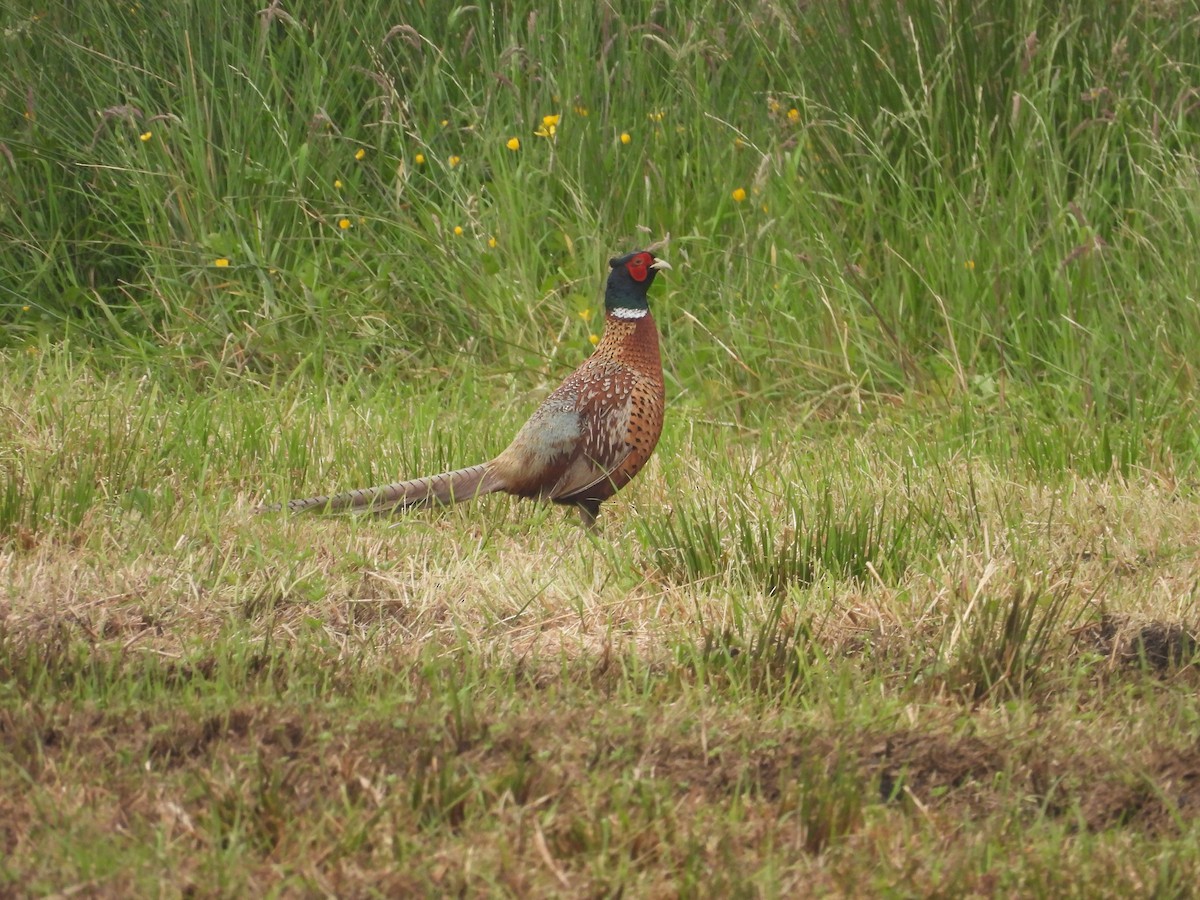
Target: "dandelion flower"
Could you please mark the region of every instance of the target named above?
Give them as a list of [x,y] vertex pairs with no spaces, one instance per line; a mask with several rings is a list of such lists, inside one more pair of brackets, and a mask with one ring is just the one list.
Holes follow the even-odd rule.
[[151,131],[147,131],[139,135],[141,142],[147,142],[151,140],[153,135]]
[[520,148],[520,142],[518,138],[514,136],[509,139],[506,143],[506,147],[511,151],[518,151]]
[[360,147],[354,155],[355,160],[360,161],[364,159],[366,155],[366,150]]
[[426,159],[423,153],[416,153],[414,160],[417,166],[425,165]]
[[743,188],[739,187],[732,191],[731,195],[734,201],[740,203],[746,199],[747,193]]
[[631,141],[631,135],[627,132],[622,132],[619,139],[622,145],[628,145]]
[[219,268],[229,267],[230,263],[230,259],[223,257],[218,258],[214,261],[214,265]]
[[464,229],[460,226],[455,225],[453,232],[456,236],[462,236],[464,233]]
[[448,163],[451,168],[455,168],[460,164],[461,158],[457,155],[453,155],[448,158]]
[[349,229],[352,225],[351,219],[343,217],[338,222],[338,226],[341,230],[345,230]]

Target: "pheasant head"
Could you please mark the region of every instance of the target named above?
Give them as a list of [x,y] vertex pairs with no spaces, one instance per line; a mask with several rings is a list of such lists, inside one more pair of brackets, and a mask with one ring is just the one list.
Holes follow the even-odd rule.
[[621,257],[611,259],[609,263],[611,268],[606,287],[605,298],[606,312],[619,318],[628,319],[640,318],[648,313],[647,293],[658,271],[671,268],[665,260],[657,258],[649,251],[639,250]]

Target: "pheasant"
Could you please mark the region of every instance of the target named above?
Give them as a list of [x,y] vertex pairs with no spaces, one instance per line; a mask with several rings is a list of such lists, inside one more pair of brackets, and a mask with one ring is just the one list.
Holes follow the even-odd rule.
[[642,249],[611,260],[605,295],[605,327],[603,337],[591,356],[553,391],[522,427],[507,448],[490,461],[449,472],[381,486],[260,507],[257,512],[318,510],[387,513],[409,508],[453,504],[497,491],[521,497],[546,499],[578,508],[585,527],[592,529],[602,503],[631,481],[644,466],[658,442],[663,422],[664,389],[657,331],[646,297],[657,273],[670,265]]

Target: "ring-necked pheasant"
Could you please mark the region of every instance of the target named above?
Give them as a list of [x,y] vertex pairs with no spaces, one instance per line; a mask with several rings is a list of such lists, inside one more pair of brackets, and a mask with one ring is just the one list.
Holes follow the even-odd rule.
[[[382,486],[291,501],[285,507],[292,512],[312,510],[386,513],[412,507],[452,504],[497,491],[577,506],[585,527],[593,527],[601,503],[627,484],[644,466],[658,442],[663,421],[664,393],[657,329],[648,307],[647,293],[658,271],[671,266],[644,249],[611,260],[605,295],[605,330],[595,352],[542,403],[504,451],[488,462],[450,472]],[[259,512],[280,511],[286,504],[259,507]]]

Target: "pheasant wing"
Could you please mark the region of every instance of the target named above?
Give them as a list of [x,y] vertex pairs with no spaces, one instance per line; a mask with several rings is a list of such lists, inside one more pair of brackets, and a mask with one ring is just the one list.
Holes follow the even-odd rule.
[[634,449],[628,441],[636,375],[628,369],[620,366],[607,366],[595,372],[580,388],[577,399],[580,433],[580,440],[570,460],[549,494],[551,499],[562,501],[574,499],[606,499],[628,479],[614,482]]

